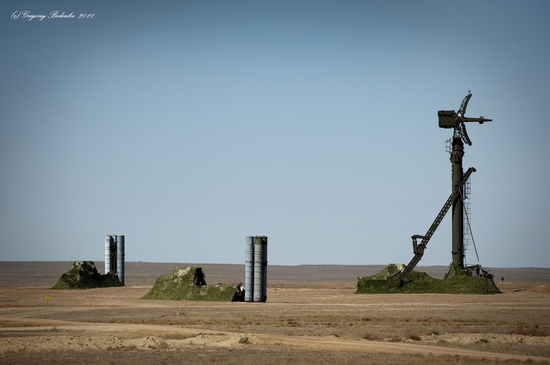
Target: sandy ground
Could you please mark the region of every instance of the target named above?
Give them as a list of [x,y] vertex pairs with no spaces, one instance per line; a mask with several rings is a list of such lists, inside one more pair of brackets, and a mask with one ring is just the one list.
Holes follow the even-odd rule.
[[[133,273],[127,280],[149,285],[128,285],[122,288],[56,291],[49,289],[70,265],[53,280],[43,272],[48,263],[33,272],[28,264],[26,277],[17,279],[16,270],[0,262],[0,364],[19,363],[76,363],[93,357],[95,364],[166,363],[205,363],[244,364],[329,363],[412,364],[435,363],[471,364],[540,362],[550,364],[550,282],[506,282],[498,284],[504,294],[496,295],[454,295],[424,294],[362,295],[354,294],[356,281],[340,279],[339,267],[332,272],[330,267],[301,267],[302,273],[273,274],[274,281],[268,282],[268,301],[264,303],[226,303],[147,300],[141,299],[151,287],[157,273],[150,267]],[[239,279],[232,267],[219,267],[220,274],[209,274],[215,281]],[[156,270],[164,270],[160,263]],[[296,280],[283,275],[296,276]]]

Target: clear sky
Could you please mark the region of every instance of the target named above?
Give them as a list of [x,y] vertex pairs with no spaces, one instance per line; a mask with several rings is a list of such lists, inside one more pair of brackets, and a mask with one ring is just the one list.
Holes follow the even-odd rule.
[[[437,128],[437,110],[456,110],[470,89],[473,95],[466,116],[493,118],[493,123],[466,125],[474,145],[465,147],[464,169],[472,165],[478,170],[472,177],[471,224],[481,264],[487,267],[550,267],[550,122],[547,109],[550,99],[550,1],[300,1],[193,0],[189,1],[2,1],[0,4],[0,260],[103,260],[105,234],[125,234],[127,261],[214,263],[243,263],[246,235],[268,235],[270,265],[408,263],[412,256],[411,235],[425,233],[451,192],[451,168],[445,142],[453,131]],[[448,214],[430,242],[420,265],[448,265],[451,260],[451,220]],[[51,12],[74,14],[75,18],[50,18]],[[478,263],[473,250],[468,250],[467,264]],[[81,13],[95,14],[89,19],[77,19]]]

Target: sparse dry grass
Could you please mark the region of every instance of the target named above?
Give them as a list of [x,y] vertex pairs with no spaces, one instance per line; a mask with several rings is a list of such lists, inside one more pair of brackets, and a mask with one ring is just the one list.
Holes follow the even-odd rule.
[[356,365],[363,364],[376,365],[399,364],[418,365],[433,364],[448,365],[510,365],[532,363],[537,363],[532,361],[525,362],[509,360],[497,360],[489,358],[480,359],[447,355],[439,356],[415,354],[368,353],[343,351],[327,351],[297,348],[279,348],[268,350],[256,348],[252,345],[246,345],[239,349],[205,349],[165,350],[150,350],[146,351],[131,349],[106,351],[87,351],[86,354],[72,351],[48,351],[40,353],[27,352],[23,354],[8,354],[0,355],[0,364],[19,364],[24,363],[28,365],[63,364],[88,365],[92,358],[95,365],[112,364],[122,365],[149,364],[181,364],[208,365],[212,364],[233,365],[263,364],[270,365],[294,364],[298,365],[307,364],[341,364]]
[[510,334],[516,334],[526,336],[536,336],[543,337],[550,336],[550,329],[548,328],[541,329],[538,324],[533,327],[527,327],[529,328],[522,327],[513,329],[508,332]]
[[[138,299],[148,292],[151,286],[98,289],[50,293],[42,288],[0,288],[0,317],[0,338],[28,336],[89,336],[89,331],[77,332],[34,321],[41,319],[96,323],[160,325],[175,330],[155,333],[162,341],[145,349],[135,345],[114,346],[109,350],[35,350],[28,348],[15,351],[0,351],[0,364],[79,364],[94,359],[94,365],[113,364],[122,365],[140,363],[175,364],[187,363],[200,364],[375,364],[519,364],[523,361],[473,358],[462,356],[418,354],[414,353],[398,354],[364,351],[346,351],[328,347],[310,348],[274,343],[267,345],[254,339],[255,334],[284,335],[368,343],[379,341],[398,344],[428,345],[502,353],[550,357],[550,346],[526,343],[532,339],[547,339],[550,335],[550,295],[526,291],[535,284],[505,283],[504,295],[455,295],[427,294],[356,295],[354,281],[290,282],[279,281],[268,284],[268,303],[223,303],[147,300]],[[209,331],[237,333],[235,344],[227,347],[215,347],[199,344],[199,336]],[[146,328],[142,331],[115,335],[131,339],[152,335]],[[523,342],[501,342],[501,336],[523,337]],[[191,341],[196,344],[183,347],[169,347],[168,343]],[[478,336],[469,342],[452,339],[469,334]],[[51,293],[52,299],[48,304],[42,299]],[[19,323],[8,319],[14,317],[23,317]],[[25,331],[24,326],[43,327]]]

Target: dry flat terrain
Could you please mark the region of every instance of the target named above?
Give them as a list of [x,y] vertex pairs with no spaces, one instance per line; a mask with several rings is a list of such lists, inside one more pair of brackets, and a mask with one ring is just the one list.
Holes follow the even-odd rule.
[[[109,364],[213,364],[492,364],[550,363],[550,269],[494,269],[497,284],[504,293],[496,295],[400,294],[355,295],[356,276],[376,274],[384,266],[268,266],[268,301],[264,303],[227,303],[149,300],[141,299],[150,289],[159,275],[171,271],[177,263],[126,263],[126,287],[82,290],[50,290],[61,274],[69,270],[72,262],[0,262],[0,364],[76,364],[80,363]],[[180,264],[184,266],[203,266],[208,284],[236,284],[244,279],[244,265],[212,265]],[[444,267],[420,268],[436,278],[443,275]],[[102,263],[97,262],[98,270],[103,271]]]

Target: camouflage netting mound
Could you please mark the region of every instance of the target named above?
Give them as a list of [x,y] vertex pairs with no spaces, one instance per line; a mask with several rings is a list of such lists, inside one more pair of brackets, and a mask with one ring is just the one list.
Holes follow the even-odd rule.
[[461,294],[473,294],[500,293],[493,280],[492,275],[471,276],[462,270],[451,265],[448,270],[443,280],[433,278],[424,272],[412,271],[402,285],[399,280],[399,273],[404,266],[401,264],[389,264],[379,273],[375,275],[358,278],[356,294],[398,293],[438,293]]
[[195,301],[232,301],[237,290],[235,286],[207,286],[204,279],[204,275],[201,268],[189,267],[184,268],[176,267],[171,273],[165,274],[158,277],[153,287],[142,299],[190,300]]
[[68,272],[62,274],[59,280],[51,289],[85,289],[107,287],[116,287],[125,285],[119,280],[118,276],[109,274],[101,275],[97,270],[93,261],[76,261]]

